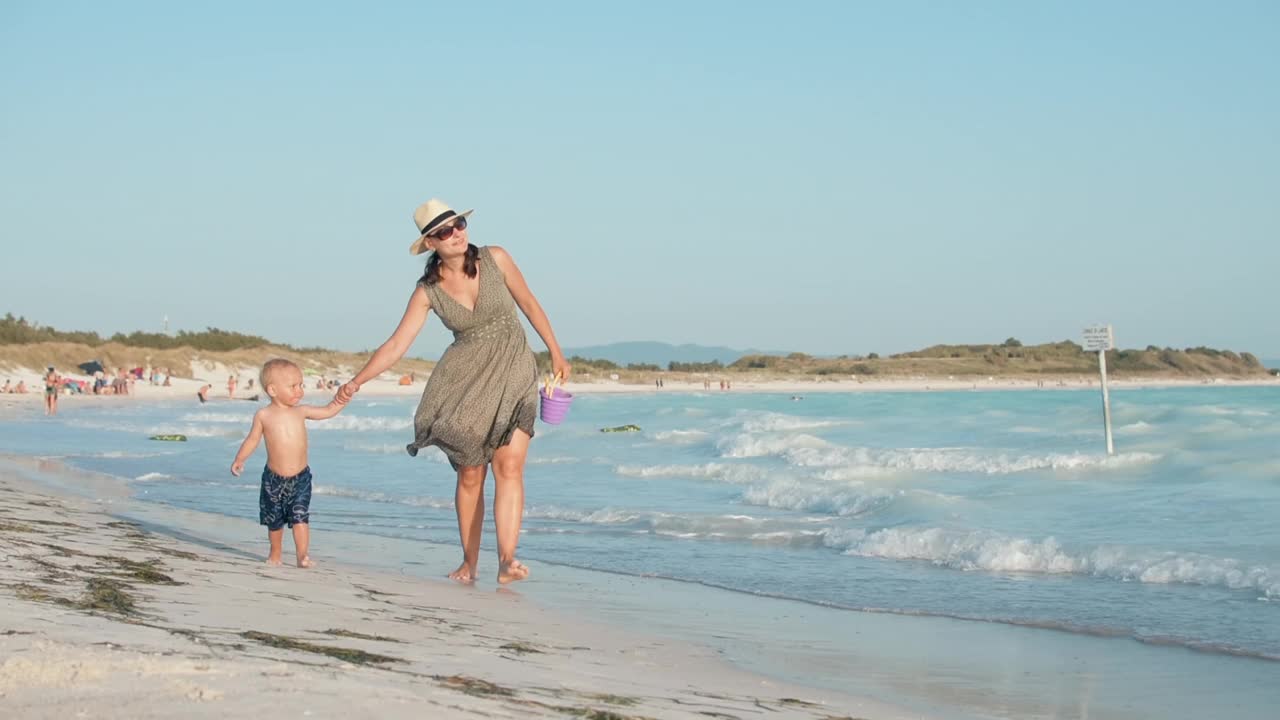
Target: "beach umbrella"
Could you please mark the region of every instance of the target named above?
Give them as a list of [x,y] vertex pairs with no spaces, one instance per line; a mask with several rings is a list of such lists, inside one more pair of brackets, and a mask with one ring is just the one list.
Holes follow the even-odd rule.
[[85,374],[92,375],[98,372],[104,372],[104,368],[99,361],[95,360],[93,361],[85,362],[78,365],[77,367],[82,370]]

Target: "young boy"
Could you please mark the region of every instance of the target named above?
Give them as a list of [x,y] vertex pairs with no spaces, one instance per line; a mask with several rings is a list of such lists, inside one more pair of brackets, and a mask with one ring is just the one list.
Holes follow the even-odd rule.
[[255,413],[250,431],[238,451],[231,467],[231,474],[239,476],[247,459],[255,450],[260,439],[266,437],[267,461],[262,475],[260,495],[260,522],[268,527],[270,549],[266,565],[281,566],[283,526],[287,523],[292,530],[298,567],[308,568],[314,565],[308,555],[309,537],[309,506],[312,490],[312,478],[307,460],[307,441],[305,420],[327,419],[337,414],[344,405],[336,399],[325,406],[299,405],[304,393],[302,373],[296,364],[284,359],[273,359],[264,364],[260,374],[260,385],[271,399],[271,403]]

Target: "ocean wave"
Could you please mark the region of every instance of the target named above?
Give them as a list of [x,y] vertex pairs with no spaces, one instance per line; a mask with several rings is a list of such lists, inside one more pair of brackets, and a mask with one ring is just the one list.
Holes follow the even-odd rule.
[[[739,514],[726,514],[714,515],[673,513],[616,508],[586,510],[548,506],[534,506],[527,509],[525,515],[527,519],[591,526],[635,534],[646,534],[683,540],[737,541],[789,546],[820,547],[832,544],[828,536],[832,529],[797,526],[797,522]],[[555,529],[542,527],[541,532],[579,533],[590,534],[591,530]]]
[[313,486],[313,493],[317,495],[346,498],[371,502],[440,509],[452,509],[454,505],[452,500],[427,496],[399,496],[386,493],[353,489],[339,486],[317,484]]
[[1055,453],[1032,455],[997,452],[976,448],[920,448],[878,449],[842,447],[808,434],[765,436],[741,435],[723,438],[717,446],[723,457],[742,458],[776,456],[795,466],[817,468],[840,468],[850,476],[867,476],[876,474],[874,469],[925,472],[952,472],[994,474],[1005,474],[1039,470],[1113,469],[1148,464],[1159,460],[1161,455],[1145,452],[1131,452],[1108,456],[1099,454]]
[[540,457],[534,456],[527,459],[527,464],[568,464],[580,462],[579,458],[568,456],[560,456]]
[[872,532],[849,534],[843,551],[846,555],[897,560],[918,560],[958,570],[1044,574],[1078,574],[1129,582],[1134,581],[1152,584],[1186,584],[1223,587],[1234,590],[1251,590],[1266,598],[1280,598],[1280,568],[1246,564],[1236,560],[1191,553],[1145,551],[1119,546],[1103,546],[1080,552],[1071,552],[1052,537],[1037,541],[985,531],[966,531],[935,528],[888,528]]
[[1269,412],[1264,410],[1252,408],[1240,408],[1217,405],[1203,405],[1186,408],[1189,412],[1212,415],[1225,416],[1262,417],[1270,416]]
[[240,423],[247,424],[251,422],[257,407],[250,407],[248,412],[242,413],[235,413],[204,411],[183,414],[177,419],[181,422],[187,422]]
[[[250,425],[246,421],[242,427],[196,426],[192,425],[178,426],[153,426],[140,430],[143,435],[162,435],[179,434],[191,437],[230,437],[247,435]],[[118,428],[124,430],[129,428]]]
[[751,465],[712,462],[698,465],[619,465],[614,467],[614,472],[619,476],[642,478],[706,478],[719,480],[733,484],[745,484],[762,480],[767,476],[765,470]]
[[824,450],[841,448],[825,440],[809,434],[798,433],[785,435],[766,435],[742,434],[723,437],[717,443],[717,448],[723,457],[738,458],[747,458],[784,455],[803,450]]
[[344,415],[339,415],[326,420],[315,422],[309,425],[309,429],[331,431],[342,430],[358,432],[408,430],[412,428],[412,417],[401,418],[385,417],[367,417]]
[[658,431],[651,434],[650,437],[659,442],[683,445],[695,444],[704,441],[712,435],[708,432],[699,430],[670,430],[668,431]]
[[745,432],[754,433],[783,432],[841,426],[856,424],[856,421],[845,419],[838,420],[806,417],[770,412],[751,412],[749,413],[740,413],[736,420]]
[[153,457],[158,457],[173,454],[175,452],[153,452],[147,453],[114,450],[75,456],[76,457],[115,459],[141,459]]
[[136,477],[133,480],[142,482],[169,479],[170,479],[174,476],[168,474],[156,472],[149,472]]
[[902,492],[879,490],[865,493],[846,488],[835,488],[791,481],[780,481],[764,486],[747,487],[742,496],[743,502],[753,505],[804,512],[850,517],[856,517],[869,514],[889,506]]

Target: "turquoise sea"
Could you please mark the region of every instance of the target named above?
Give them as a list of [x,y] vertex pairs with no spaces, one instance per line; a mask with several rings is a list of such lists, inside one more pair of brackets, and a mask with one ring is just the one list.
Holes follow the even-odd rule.
[[[535,573],[518,591],[540,602],[617,623],[705,642],[748,669],[902,703],[933,714],[961,718],[1274,718],[1280,691],[1280,386],[1113,390],[1116,456],[1106,458],[1097,390],[789,394],[689,393],[580,394],[563,426],[539,425],[526,474],[527,514],[519,553]],[[257,406],[249,401],[142,403],[123,401],[65,405],[57,419],[30,414],[0,422],[0,452],[47,457],[118,478],[162,526],[166,507],[202,511],[247,547],[257,542],[257,470],[237,479],[226,470]],[[438,451],[406,456],[415,398],[360,397],[338,418],[311,424],[313,555],[438,577],[456,565],[453,474]],[[487,581],[494,570],[490,526],[480,572]],[[186,444],[149,441],[157,433],[186,433]],[[600,433],[599,427],[638,424],[640,433]]]

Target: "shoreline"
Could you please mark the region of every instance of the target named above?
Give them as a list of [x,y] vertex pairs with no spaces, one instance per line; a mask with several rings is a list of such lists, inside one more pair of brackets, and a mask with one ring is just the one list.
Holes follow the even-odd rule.
[[[249,714],[264,702],[285,703],[316,716],[422,717],[423,710],[500,717],[691,717],[768,714],[780,718],[815,718],[851,714],[883,720],[921,715],[865,698],[782,682],[731,665],[710,648],[599,624],[547,610],[513,586],[495,589],[401,575],[328,561],[315,569],[267,568],[251,549],[212,541],[197,543],[171,536],[125,516],[135,502],[106,478],[40,460],[6,457],[0,469],[0,494],[8,500],[0,514],[0,533],[8,549],[0,559],[0,670],[0,702],[26,717],[63,717],[85,712],[94,717],[220,717]],[[59,481],[92,488],[103,497],[90,500],[19,475],[60,475]]]
[[[575,394],[725,394],[740,393],[763,394],[793,394],[798,401],[806,394],[847,393],[938,392],[975,392],[1101,390],[1097,379],[1072,376],[1037,378],[988,376],[984,378],[883,377],[879,378],[830,380],[817,378],[801,380],[757,379],[730,377],[731,389],[720,389],[716,379],[707,390],[700,381],[664,380],[663,387],[602,379],[569,381],[563,387]],[[59,396],[59,407],[87,402],[147,401],[192,399],[197,404],[196,393],[208,380],[172,377],[172,386],[164,387],[138,382],[130,396],[63,394]],[[1109,389],[1114,391],[1181,388],[1280,387],[1280,378],[1113,378],[1108,379]],[[19,408],[28,407],[43,411],[43,382],[38,372],[17,368],[0,374],[0,378],[25,381],[29,388],[38,389],[24,394],[0,394],[0,416],[8,415]],[[418,397],[424,391],[425,378],[408,385],[401,385],[388,373],[362,386],[360,396]],[[256,394],[261,402],[266,400],[259,388],[246,391],[242,384],[234,399],[228,397],[225,381],[220,385],[213,381],[208,405],[247,400]],[[327,401],[334,391],[313,388],[307,388],[304,402],[315,403]],[[256,376],[256,369],[242,368],[241,375]],[[215,377],[230,374],[227,368],[217,367]],[[82,375],[67,375],[80,380],[87,379]]]

